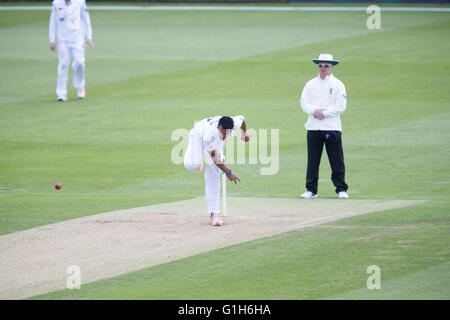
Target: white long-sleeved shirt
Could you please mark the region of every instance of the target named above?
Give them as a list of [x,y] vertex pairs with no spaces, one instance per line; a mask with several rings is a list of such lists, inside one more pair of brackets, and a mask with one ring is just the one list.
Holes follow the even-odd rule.
[[[219,121],[222,116],[216,116],[211,118],[207,118],[197,122],[194,128],[198,131],[198,134],[202,136],[202,146],[203,152],[215,150],[223,152],[225,145],[225,140],[220,139],[220,133],[217,128]],[[232,117],[234,124],[231,134],[233,136],[237,133],[245,119],[242,115]]]
[[[319,130],[342,131],[342,126],[340,118],[340,114],[346,110],[347,100],[345,85],[338,79],[331,74],[324,79],[321,78],[320,75],[307,82],[302,92],[300,103],[303,110],[309,116],[305,125],[306,130]],[[314,112],[317,109],[325,109],[323,113],[325,117],[321,120],[314,118]]]
[[69,3],[64,0],[53,0],[49,25],[49,39],[50,43],[55,42],[56,38],[59,41],[70,41],[76,43],[83,43],[85,38],[91,41],[92,37],[92,30],[89,13],[86,4],[86,0],[71,0]]

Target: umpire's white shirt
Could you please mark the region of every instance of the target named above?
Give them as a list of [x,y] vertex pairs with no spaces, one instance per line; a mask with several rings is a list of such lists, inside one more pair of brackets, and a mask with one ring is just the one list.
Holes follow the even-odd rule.
[[72,0],[68,3],[63,0],[54,0],[52,4],[52,8],[49,26],[49,39],[50,43],[55,42],[56,38],[59,42],[62,41],[72,43],[73,46],[78,47],[83,47],[85,38],[91,41],[92,37],[92,29],[89,15],[85,0]]
[[[322,79],[319,75],[306,83],[301,96],[300,101],[301,106],[304,112],[309,115],[304,127],[308,130],[319,130],[342,131],[342,126],[340,118],[340,114],[346,110],[347,99],[345,86],[342,82],[331,74],[324,79]],[[314,112],[317,109],[325,109],[323,113],[325,117],[321,120],[314,118]]]

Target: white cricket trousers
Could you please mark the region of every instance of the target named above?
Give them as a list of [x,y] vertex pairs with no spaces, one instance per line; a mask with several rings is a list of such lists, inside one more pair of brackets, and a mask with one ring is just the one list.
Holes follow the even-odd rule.
[[75,45],[70,42],[60,41],[58,44],[58,56],[59,60],[58,71],[58,75],[56,91],[57,96],[67,96],[67,92],[68,70],[72,57],[73,59],[72,67],[73,71],[73,86],[79,91],[83,90],[85,86],[85,49],[84,45]]
[[[205,180],[205,196],[208,207],[208,214],[213,213],[220,213],[220,209],[219,205],[220,201],[220,174],[221,170],[217,167],[208,153],[206,153],[206,165],[204,178]],[[202,137],[195,128],[190,131],[188,147],[187,147],[184,159],[184,165],[187,170],[195,170],[200,167],[199,171],[201,171],[203,164],[203,156],[204,152],[202,146]]]

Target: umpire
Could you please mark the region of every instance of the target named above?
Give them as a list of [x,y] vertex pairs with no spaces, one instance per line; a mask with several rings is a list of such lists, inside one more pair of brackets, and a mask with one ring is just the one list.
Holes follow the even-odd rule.
[[319,75],[306,83],[301,95],[300,102],[302,109],[309,116],[305,125],[307,132],[307,143],[308,157],[306,183],[306,191],[300,196],[303,198],[313,198],[317,197],[318,188],[319,168],[324,144],[325,145],[332,172],[331,179],[335,187],[338,198],[348,198],[347,191],[348,187],[345,181],[345,170],[344,159],[341,136],[342,134],[342,127],[340,118],[340,114],[346,110],[347,98],[344,84],[332,74],[333,67],[339,63],[331,54],[320,54],[318,58],[312,60],[319,67]]

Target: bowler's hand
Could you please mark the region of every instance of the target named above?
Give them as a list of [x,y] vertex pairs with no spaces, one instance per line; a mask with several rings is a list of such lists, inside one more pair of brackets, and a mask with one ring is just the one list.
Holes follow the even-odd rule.
[[50,43],[50,47],[51,51],[55,51],[57,47],[56,43],[55,42],[51,42],[53,43]]
[[320,120],[321,120],[325,117],[323,113],[324,109],[316,109],[314,112],[314,117]]
[[232,173],[228,176],[227,174],[227,176],[229,180],[234,182],[236,185],[238,182],[242,182],[241,181],[237,176]]
[[250,139],[250,135],[247,133],[243,133],[245,134],[242,134],[241,138],[244,142],[248,142]]
[[86,42],[92,51],[94,48],[94,44],[92,40],[87,40]]

